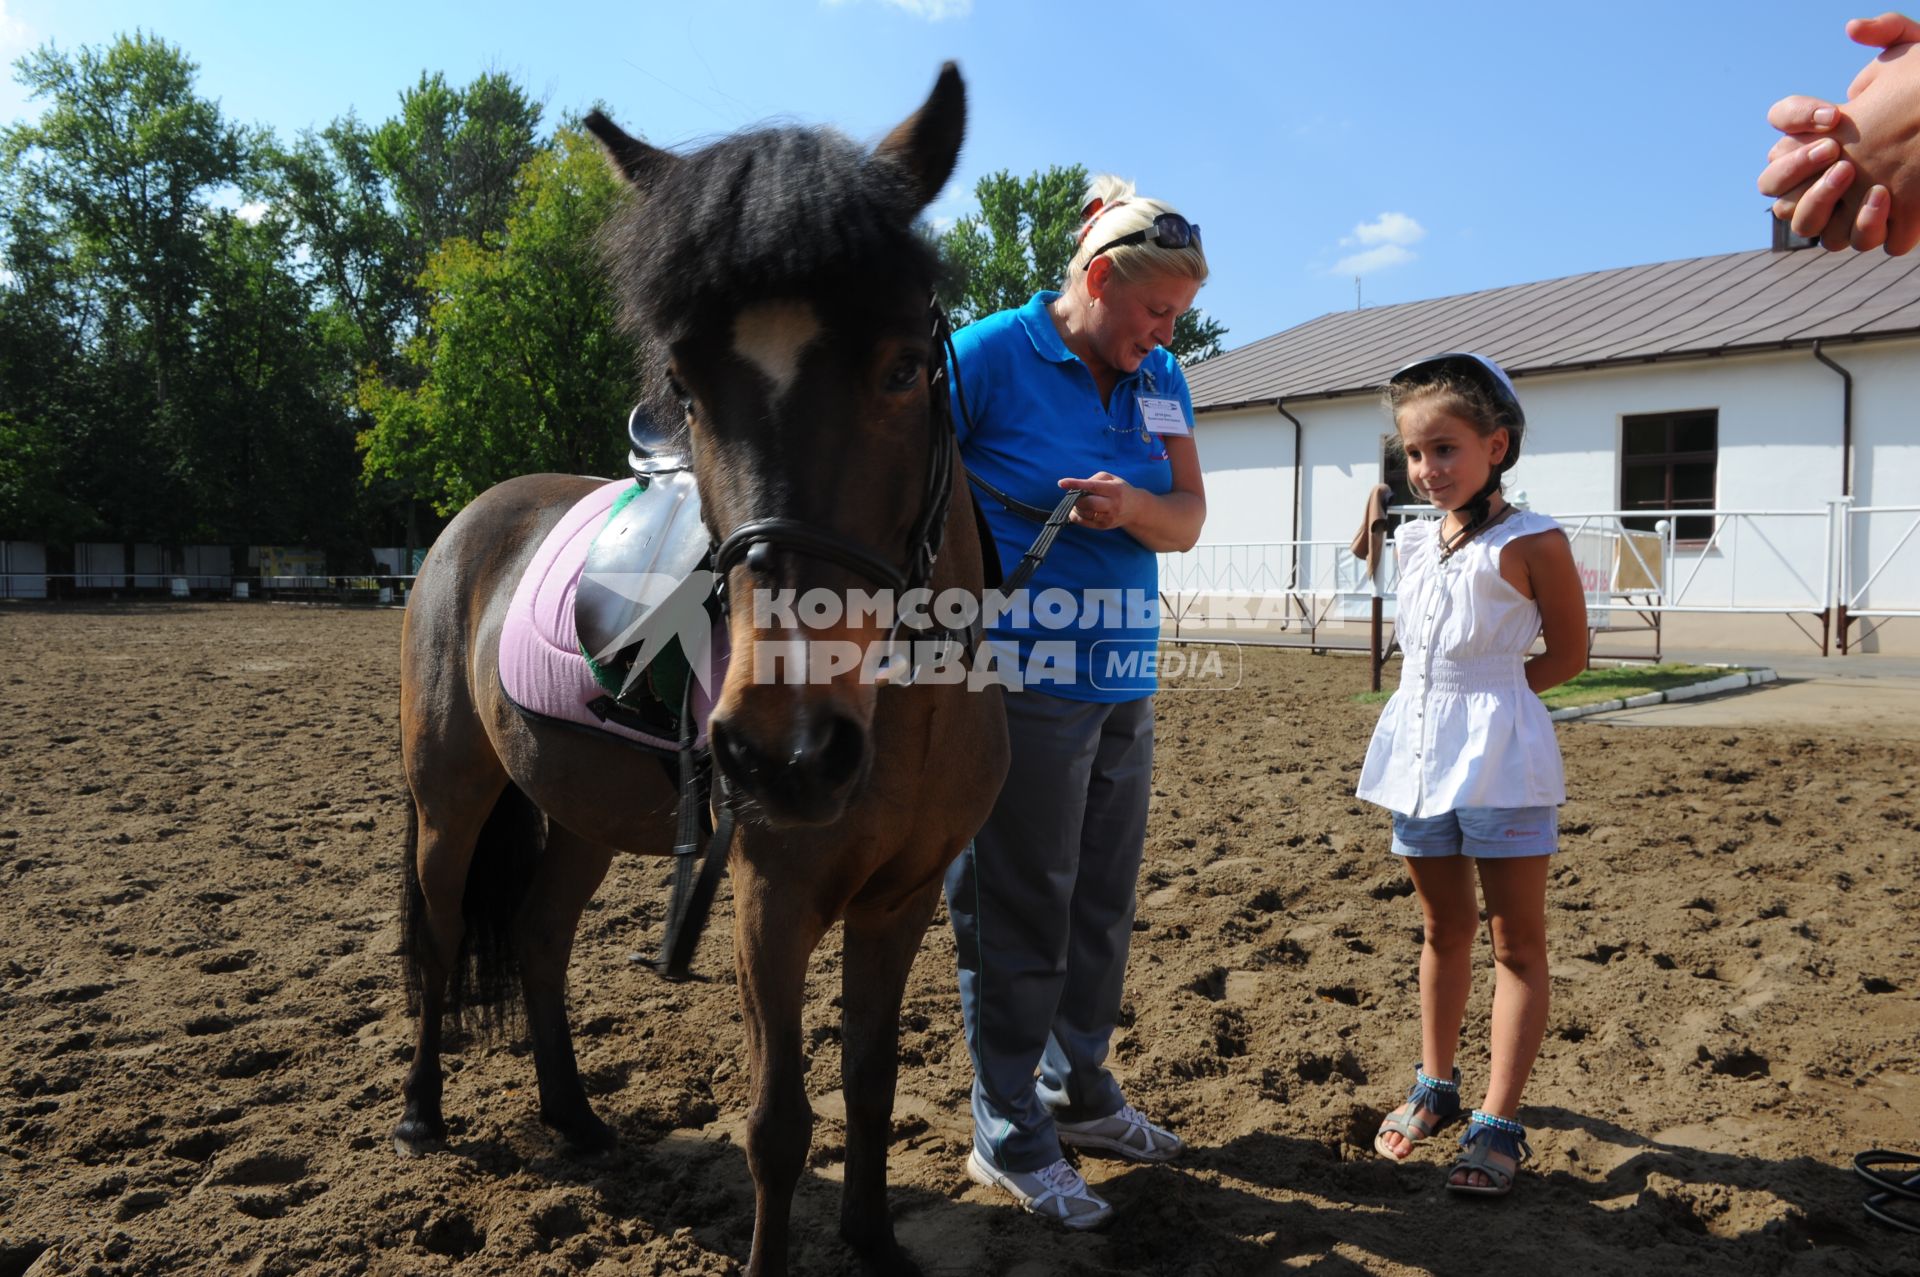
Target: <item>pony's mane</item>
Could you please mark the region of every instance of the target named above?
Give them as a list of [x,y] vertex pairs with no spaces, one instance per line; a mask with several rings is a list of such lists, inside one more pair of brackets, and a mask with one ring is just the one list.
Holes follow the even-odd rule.
[[602,238],[623,326],[640,350],[644,392],[657,422],[677,421],[663,372],[670,343],[710,325],[726,323],[745,306],[764,299],[817,297],[830,302],[916,281],[930,289],[938,268],[935,248],[911,225],[918,209],[906,174],[893,162],[870,155],[846,136],[828,128],[771,128],[726,137],[665,167],[643,198],[631,196],[609,222]]

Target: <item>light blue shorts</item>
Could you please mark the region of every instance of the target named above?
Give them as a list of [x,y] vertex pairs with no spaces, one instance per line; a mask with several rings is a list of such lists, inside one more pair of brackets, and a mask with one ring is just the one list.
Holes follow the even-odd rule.
[[1519,808],[1467,807],[1427,817],[1409,817],[1393,812],[1392,852],[1407,857],[1440,857],[1460,855],[1476,858],[1512,858],[1554,854],[1559,849],[1557,807],[1551,806]]

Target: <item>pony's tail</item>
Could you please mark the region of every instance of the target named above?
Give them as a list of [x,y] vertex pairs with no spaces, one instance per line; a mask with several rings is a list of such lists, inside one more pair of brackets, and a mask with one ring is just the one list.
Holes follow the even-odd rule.
[[[462,937],[452,970],[448,972],[444,1006],[457,1027],[464,1027],[471,1017],[486,1034],[510,1026],[518,1007],[518,966],[513,951],[512,922],[525,899],[546,840],[546,817],[515,784],[506,785],[479,834],[470,862],[461,903]],[[437,966],[418,866],[418,812],[409,791],[405,845],[403,920],[403,950],[409,1011],[417,1013],[428,976]]]
[[417,865],[419,812],[411,787],[405,787],[405,824],[402,890],[402,921],[399,954],[403,962],[407,1010],[410,1015],[419,1015],[427,963],[430,957],[431,943],[427,925],[425,901]]

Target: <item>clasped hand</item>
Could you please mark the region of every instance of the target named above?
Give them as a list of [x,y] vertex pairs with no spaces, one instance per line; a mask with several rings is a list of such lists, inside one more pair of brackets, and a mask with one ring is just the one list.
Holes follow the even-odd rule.
[[1841,104],[1799,94],[1780,99],[1768,112],[1769,123],[1785,135],[1772,148],[1758,184],[1761,193],[1777,197],[1773,210],[1798,234],[1818,238],[1828,250],[1885,248],[1889,255],[1904,254],[1920,244],[1920,23],[1895,12],[1852,21],[1846,27],[1850,39],[1882,51],[1856,76]]

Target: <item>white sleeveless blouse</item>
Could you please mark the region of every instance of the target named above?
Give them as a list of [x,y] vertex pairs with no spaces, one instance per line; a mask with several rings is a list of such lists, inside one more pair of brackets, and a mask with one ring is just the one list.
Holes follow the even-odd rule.
[[1499,574],[1499,553],[1513,539],[1560,528],[1551,517],[1518,510],[1466,543],[1446,562],[1439,558],[1438,520],[1407,523],[1398,530],[1399,577],[1396,628],[1403,655],[1401,683],[1378,719],[1356,791],[1358,797],[1407,816],[1431,816],[1459,808],[1556,806],[1566,801],[1562,764],[1549,712],[1524,680],[1523,663],[1541,628],[1539,609]]

